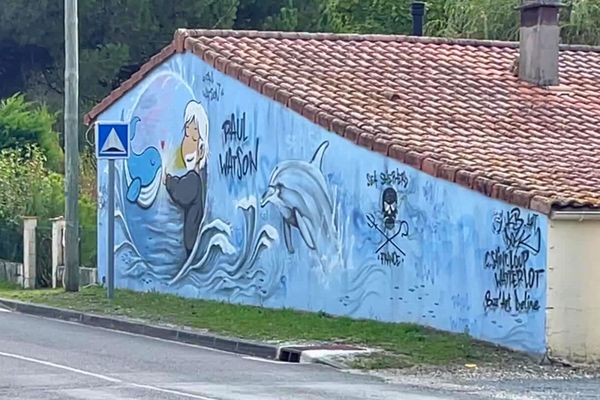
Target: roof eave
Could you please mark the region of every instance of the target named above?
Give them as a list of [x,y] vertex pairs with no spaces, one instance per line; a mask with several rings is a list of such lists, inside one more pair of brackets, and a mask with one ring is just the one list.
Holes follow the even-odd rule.
[[551,220],[560,220],[577,221],[596,220],[600,220],[600,209],[586,208],[580,209],[561,209],[553,210],[549,216]]

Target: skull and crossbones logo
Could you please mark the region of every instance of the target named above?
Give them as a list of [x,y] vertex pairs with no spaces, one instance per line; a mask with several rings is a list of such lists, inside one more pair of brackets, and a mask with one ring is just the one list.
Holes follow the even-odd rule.
[[[383,190],[381,201],[381,210],[383,217],[383,222],[382,227],[379,226],[375,218],[371,213],[367,215],[368,226],[378,231],[384,239],[382,243],[375,252],[378,252],[388,244],[392,245],[403,255],[405,255],[404,251],[400,248],[394,240],[399,236],[404,237],[408,236],[409,232],[408,224],[405,220],[397,221],[398,207],[398,196],[396,190],[390,187]],[[397,226],[396,231],[394,228]]]
[[394,228],[396,222],[397,210],[397,195],[396,191],[392,188],[386,188],[383,193],[382,198],[382,211],[384,219],[384,224],[386,229],[390,230]]

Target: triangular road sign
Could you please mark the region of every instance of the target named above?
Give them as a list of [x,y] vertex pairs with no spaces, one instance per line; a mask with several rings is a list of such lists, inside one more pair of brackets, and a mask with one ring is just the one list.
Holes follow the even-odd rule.
[[124,153],[126,152],[125,148],[118,135],[115,129],[112,128],[101,150],[100,149],[101,153]]
[[98,122],[96,126],[97,154],[98,158],[107,158],[111,159],[122,158],[127,158],[129,155],[129,127],[127,123],[123,122]]

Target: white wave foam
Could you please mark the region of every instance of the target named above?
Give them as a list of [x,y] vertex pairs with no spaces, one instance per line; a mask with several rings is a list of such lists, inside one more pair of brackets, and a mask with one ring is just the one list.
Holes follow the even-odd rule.
[[154,202],[158,194],[161,184],[161,179],[163,172],[162,166],[156,173],[150,185],[143,188],[142,189],[138,198],[137,202],[141,207],[145,208],[149,208]]
[[238,208],[246,210],[252,208],[257,208],[257,198],[254,196],[248,196],[237,201],[236,206]]

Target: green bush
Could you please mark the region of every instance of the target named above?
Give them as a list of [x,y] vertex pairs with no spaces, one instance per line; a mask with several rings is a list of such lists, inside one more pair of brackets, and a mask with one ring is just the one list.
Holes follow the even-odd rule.
[[[48,229],[49,219],[64,215],[65,198],[64,193],[64,176],[50,170],[46,165],[46,157],[39,147],[34,145],[27,145],[22,149],[6,149],[0,151],[0,228],[10,231],[17,230],[20,225],[22,216],[37,216],[40,222],[40,229]],[[82,193],[79,200],[80,210],[81,242],[81,262],[87,266],[95,266],[96,250],[96,208],[94,200],[87,195]]]
[[63,163],[63,153],[59,141],[59,134],[53,129],[56,122],[56,115],[50,113],[45,106],[26,101],[23,95],[18,94],[0,101],[0,149],[26,149],[28,145],[37,145],[45,157],[45,162],[52,171],[60,171]]
[[80,258],[82,266],[95,267],[97,264],[97,251],[96,202],[84,193],[81,193],[79,201],[80,219],[80,237],[81,241],[80,246]]
[[46,157],[36,145],[27,145],[22,149],[5,149],[0,152],[0,221],[6,223],[18,223],[21,216],[36,216],[40,218],[51,218],[62,214],[64,203],[64,195],[63,176],[46,168]]
[[[3,249],[0,245],[0,258],[4,256],[13,259],[18,256],[21,230],[21,217],[26,216],[34,216],[38,218],[38,233],[46,239],[50,234],[50,219],[64,215],[65,198],[64,177],[61,173],[63,162],[63,154],[59,142],[59,134],[52,129],[56,122],[56,116],[48,111],[46,107],[29,102],[20,94],[0,101],[0,239],[5,245]],[[96,266],[96,210],[94,197],[95,191],[91,189],[95,184],[93,179],[89,178],[94,173],[86,166],[91,165],[88,159],[84,157],[82,169],[86,170],[83,188],[80,194],[80,247],[82,263],[87,266]]]

